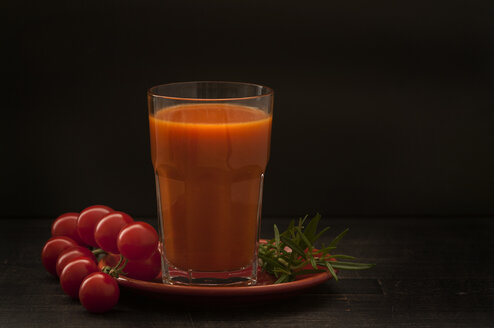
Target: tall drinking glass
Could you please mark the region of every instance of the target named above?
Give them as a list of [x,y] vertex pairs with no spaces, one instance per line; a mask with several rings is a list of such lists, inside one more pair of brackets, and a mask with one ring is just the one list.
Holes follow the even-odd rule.
[[272,115],[273,91],[269,87],[246,83],[205,81],[166,84],[151,88],[148,93],[151,152],[156,181],[157,199],[162,248],[163,282],[171,284],[202,285],[255,284],[257,277],[257,251],[262,199],[263,178],[269,156]]

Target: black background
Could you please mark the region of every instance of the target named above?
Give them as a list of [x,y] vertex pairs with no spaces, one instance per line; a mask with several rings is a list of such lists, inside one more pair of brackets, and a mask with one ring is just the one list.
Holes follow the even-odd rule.
[[146,90],[155,84],[195,80],[231,80],[264,84],[276,89],[271,158],[266,175],[263,212],[265,216],[295,216],[317,210],[328,216],[430,216],[494,215],[494,18],[493,1],[182,1],[9,1],[1,3],[3,51],[2,75],[5,79],[2,128],[2,216],[55,216],[66,211],[78,211],[91,204],[102,203],[138,216],[156,215],[154,177],[149,154]]

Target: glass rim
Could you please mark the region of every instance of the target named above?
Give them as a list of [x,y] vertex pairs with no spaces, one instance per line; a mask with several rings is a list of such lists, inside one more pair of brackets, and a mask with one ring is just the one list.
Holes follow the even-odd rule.
[[[225,101],[244,100],[260,98],[272,96],[274,95],[274,90],[267,86],[259,84],[253,83],[244,82],[226,81],[212,81],[207,80],[203,81],[198,81],[176,82],[166,83],[154,86],[148,89],[147,94],[149,96],[160,98],[173,100],[188,101],[198,101],[202,102],[207,101]],[[210,83],[238,85],[252,86],[267,90],[266,94],[250,96],[241,97],[217,98],[203,98],[185,97],[169,96],[161,95],[155,92],[157,88],[165,86],[195,84],[199,83]]]

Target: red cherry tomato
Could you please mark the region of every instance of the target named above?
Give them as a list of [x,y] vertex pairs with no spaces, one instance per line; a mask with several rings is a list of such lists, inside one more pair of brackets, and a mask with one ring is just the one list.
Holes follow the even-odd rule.
[[80,257],[86,257],[91,258],[96,263],[96,258],[94,254],[87,248],[80,246],[75,246],[66,249],[59,254],[56,264],[56,273],[59,277],[61,273],[65,266],[69,263],[74,259]]
[[129,260],[123,270],[128,277],[140,280],[150,281],[157,277],[161,270],[161,256],[159,251],[155,251],[149,258],[142,260]]
[[79,245],[75,241],[68,237],[62,236],[56,236],[58,237],[53,237],[48,240],[43,248],[41,256],[42,258],[42,262],[46,270],[53,275],[57,277],[56,270],[56,265],[57,259],[61,252],[70,247],[77,246]]
[[72,239],[80,245],[84,245],[84,243],[80,237],[77,230],[77,220],[80,213],[72,212],[68,212],[70,213],[65,213],[59,216],[53,223],[51,228],[51,232],[52,236],[66,236]]
[[88,311],[97,313],[109,311],[117,304],[120,294],[118,285],[114,278],[107,274],[102,272],[95,272],[86,277],[80,286],[79,297],[81,303]]
[[117,240],[120,230],[127,224],[134,222],[134,220],[127,213],[116,211],[109,214],[102,218],[96,226],[94,236],[95,240],[99,247],[106,251],[111,253],[118,254],[119,252],[117,245]]
[[130,260],[139,260],[149,258],[157,248],[158,244],[158,236],[156,230],[150,225],[144,222],[135,222],[127,225],[120,231],[117,241],[117,245],[120,252],[123,256]]
[[78,233],[81,239],[87,244],[94,247],[98,247],[98,246],[94,238],[94,231],[96,226],[101,219],[105,216],[114,211],[111,208],[103,205],[95,205],[87,208],[82,211],[79,216],[77,221],[77,225]]
[[85,277],[94,272],[98,272],[98,268],[96,264],[91,258],[85,257],[78,257],[66,265],[62,272],[60,276],[60,282],[61,286],[66,293],[73,298],[77,298],[79,294],[79,289],[81,284]]
[[[128,260],[125,266],[122,271],[125,273],[125,276],[139,280],[150,281],[157,277],[161,270],[161,257],[160,253],[157,249],[149,258],[142,260]],[[118,263],[120,256],[113,254],[108,254],[100,264],[99,268],[103,268],[105,265],[113,267]]]

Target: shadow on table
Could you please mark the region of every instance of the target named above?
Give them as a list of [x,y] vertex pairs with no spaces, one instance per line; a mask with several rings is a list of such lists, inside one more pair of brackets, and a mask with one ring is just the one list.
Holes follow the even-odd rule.
[[241,299],[205,300],[196,300],[192,299],[186,300],[175,300],[172,296],[168,299],[165,297],[158,298],[147,295],[140,294],[129,290],[122,290],[118,306],[123,309],[126,308],[141,312],[154,313],[158,312],[161,313],[165,312],[177,314],[182,313],[189,313],[196,317],[206,313],[209,315],[216,315],[224,317],[235,317],[236,319],[249,318],[250,320],[276,314],[289,312],[293,314],[309,310],[313,311],[319,308],[326,308],[331,305],[332,299],[316,294],[312,294],[309,290],[298,295],[289,295],[275,299],[259,299],[247,301],[242,301]]

